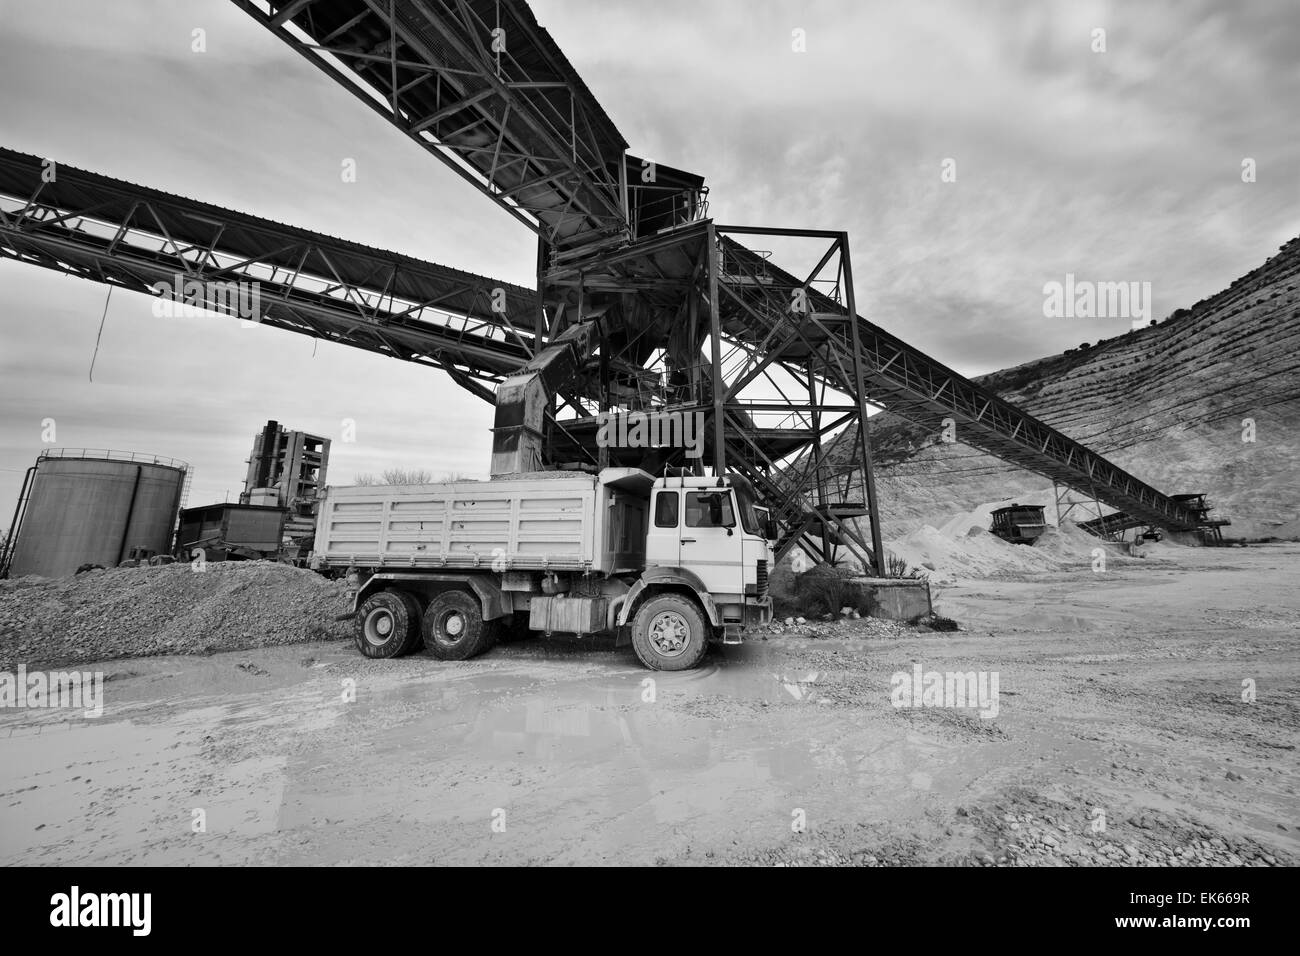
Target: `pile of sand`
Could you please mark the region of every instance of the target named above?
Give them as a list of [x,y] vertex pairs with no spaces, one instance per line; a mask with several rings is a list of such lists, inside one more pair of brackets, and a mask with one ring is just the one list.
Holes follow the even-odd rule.
[[949,535],[930,525],[926,525],[906,536],[886,543],[887,549],[907,562],[909,566],[928,571],[933,579],[943,580],[964,577],[989,577],[1010,572],[1039,572],[1055,568],[1059,563],[1056,558],[1028,547],[1012,545],[978,528],[970,534]]
[[[1126,546],[1105,543],[1084,531],[1068,518],[1057,527],[1052,490],[1048,489],[980,505],[970,511],[954,515],[936,526],[928,524],[909,534],[885,543],[887,549],[938,584],[966,578],[1014,577],[1091,565],[1097,548],[1103,548],[1107,562],[1124,562],[1139,559],[1130,555]],[[1033,545],[1011,544],[989,533],[992,511],[1012,504],[1044,505],[1048,528]],[[1156,554],[1156,548],[1177,547],[1163,542],[1159,546],[1144,545],[1141,550],[1144,557]]]

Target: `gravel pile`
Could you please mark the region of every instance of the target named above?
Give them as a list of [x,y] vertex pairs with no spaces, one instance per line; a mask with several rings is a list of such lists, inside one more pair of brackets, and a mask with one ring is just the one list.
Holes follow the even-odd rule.
[[832,866],[910,866],[925,865],[995,867],[1058,866],[1085,867],[1120,867],[1295,866],[1295,858],[1236,835],[1225,835],[1185,819],[1153,811],[1111,820],[1112,828],[1094,834],[1088,805],[1044,815],[1029,813],[999,813],[996,808],[959,806],[943,831],[946,836],[969,840],[975,849],[954,853],[949,844],[874,833],[876,827],[859,824],[856,828],[829,826],[796,836],[777,846],[742,850],[713,862],[734,865],[825,867]]
[[1234,866],[1293,866],[1295,861],[1263,848],[1248,838],[1225,834],[1156,812],[1142,813],[1128,820],[1121,819],[1119,833],[1093,833],[1087,822],[1081,823],[1078,811],[1069,817],[1006,813],[999,818],[971,808],[958,808],[957,815],[973,818],[984,814],[983,828],[993,846],[970,855],[969,864],[984,866]]
[[272,562],[210,562],[201,573],[184,564],[154,567],[95,570],[62,579],[27,577],[0,582],[0,669],[12,670],[16,665],[51,666],[125,657],[171,654],[192,654],[349,637],[350,624],[332,619],[346,610],[343,581],[331,581],[313,572]]
[[755,629],[758,635],[774,635],[815,638],[832,638],[895,639],[916,634],[917,629],[891,620],[870,617],[850,618],[841,617],[828,619],[824,616],[818,620],[801,617],[775,618],[769,625]]

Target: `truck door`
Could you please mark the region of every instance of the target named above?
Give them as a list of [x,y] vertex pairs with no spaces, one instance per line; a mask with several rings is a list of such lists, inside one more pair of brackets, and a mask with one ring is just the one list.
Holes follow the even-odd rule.
[[646,536],[646,566],[677,567],[680,562],[680,531],[681,491],[675,489],[657,491],[652,502],[652,516]]
[[727,488],[687,490],[683,519],[680,564],[696,573],[711,594],[744,594],[741,546],[742,539],[737,533],[737,517],[731,490]]

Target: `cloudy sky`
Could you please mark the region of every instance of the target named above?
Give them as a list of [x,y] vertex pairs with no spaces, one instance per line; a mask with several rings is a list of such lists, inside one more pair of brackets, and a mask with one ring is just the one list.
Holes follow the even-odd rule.
[[[706,175],[719,222],[850,230],[860,312],[966,374],[982,373],[1123,332],[1128,321],[1044,318],[1043,283],[1064,278],[1151,282],[1155,318],[1219,290],[1300,232],[1299,11],[1285,2],[1013,3],[705,0],[644,2],[541,0],[534,8],[638,154]],[[0,144],[71,165],[530,286],[535,245],[527,232],[225,0],[0,0]],[[394,464],[486,476],[491,412],[440,374],[287,333],[214,317],[154,319],[147,296],[114,292],[94,368],[88,376],[107,287],[6,261],[0,263],[0,506],[6,524],[24,471],[42,448],[42,420],[55,419],[57,445],[128,449],[186,459],[196,467],[190,505],[238,495],[253,434],[267,418],[336,438],[343,418],[357,421],[357,442],[335,445],[330,478],[338,484]],[[191,30],[207,30],[207,52],[191,53]],[[358,182],[341,183],[340,162],[357,162]],[[1257,182],[1241,182],[1246,158],[1255,162]],[[956,182],[940,178],[948,159],[955,161]],[[792,50],[794,30],[804,31],[806,51]]]

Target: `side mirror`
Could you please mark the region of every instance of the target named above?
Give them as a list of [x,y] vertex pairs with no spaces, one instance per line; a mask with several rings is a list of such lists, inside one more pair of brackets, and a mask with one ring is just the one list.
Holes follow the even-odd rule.
[[779,537],[776,519],[769,518],[765,523],[765,536],[768,541],[776,541]]

